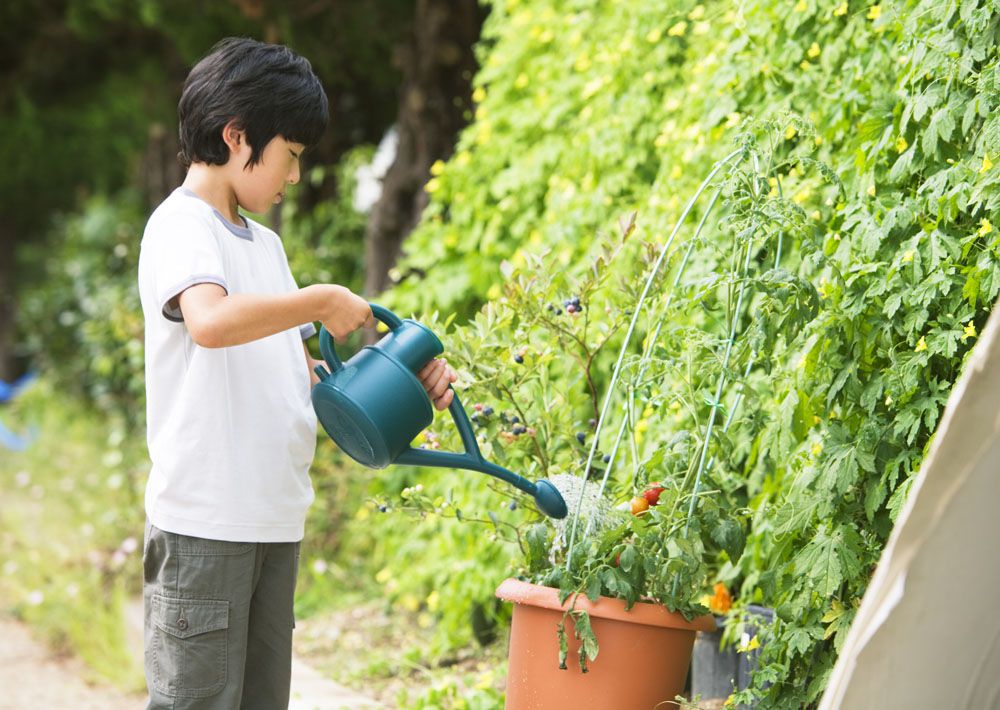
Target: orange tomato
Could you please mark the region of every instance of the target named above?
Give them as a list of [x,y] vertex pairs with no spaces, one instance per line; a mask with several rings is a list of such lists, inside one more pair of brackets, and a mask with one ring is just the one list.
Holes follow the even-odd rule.
[[643,496],[637,496],[632,498],[630,504],[631,513],[638,516],[649,509],[649,501]]

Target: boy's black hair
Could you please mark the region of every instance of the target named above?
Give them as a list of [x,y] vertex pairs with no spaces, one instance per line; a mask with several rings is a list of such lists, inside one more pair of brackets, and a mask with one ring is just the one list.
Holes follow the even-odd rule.
[[245,167],[260,163],[263,149],[273,138],[280,135],[288,141],[311,146],[318,142],[329,120],[328,100],[319,80],[313,72],[309,61],[282,45],[267,44],[248,38],[223,39],[192,69],[185,82],[178,108],[181,162],[187,167],[193,162],[221,165],[228,163],[230,152],[222,137],[222,129],[230,120],[236,120],[252,150],[251,156]]

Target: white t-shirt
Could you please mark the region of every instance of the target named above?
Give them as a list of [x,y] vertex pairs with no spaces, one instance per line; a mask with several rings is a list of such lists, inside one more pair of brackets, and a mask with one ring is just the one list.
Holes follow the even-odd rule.
[[303,539],[305,512],[315,496],[308,474],[315,450],[316,420],[310,399],[310,379],[301,341],[316,332],[311,323],[239,346],[209,349],[193,343],[178,307],[168,303],[185,289],[200,283],[220,284],[229,293],[281,294],[297,289],[278,235],[248,218],[246,227],[236,226],[190,191],[179,187],[152,213],[143,234],[137,278],[145,321],[145,345],[148,445],[152,466],[145,494],[146,515],[152,524],[165,531],[212,539],[249,542],[291,542]]

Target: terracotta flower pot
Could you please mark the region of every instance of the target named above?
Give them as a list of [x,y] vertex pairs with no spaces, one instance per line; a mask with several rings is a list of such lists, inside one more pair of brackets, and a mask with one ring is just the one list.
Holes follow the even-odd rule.
[[508,578],[497,589],[497,597],[514,603],[510,639],[509,664],[505,706],[507,710],[557,710],[563,708],[586,708],[590,710],[649,710],[683,692],[696,632],[715,630],[714,618],[709,614],[687,622],[682,615],[670,612],[660,605],[639,602],[626,612],[624,600],[603,597],[593,604],[581,593],[572,608],[588,611],[599,646],[599,656],[588,664],[589,672],[584,675],[576,661],[578,643],[573,634],[572,617],[567,618],[566,630],[569,646],[567,669],[560,669],[557,626],[572,603],[573,596],[564,605],[559,603],[558,590]]

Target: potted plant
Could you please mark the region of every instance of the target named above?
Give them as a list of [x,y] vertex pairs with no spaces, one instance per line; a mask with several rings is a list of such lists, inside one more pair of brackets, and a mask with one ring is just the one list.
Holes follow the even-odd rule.
[[[777,267],[782,229],[794,226],[795,214],[765,213],[759,205],[769,182],[754,171],[733,170],[724,177],[694,233],[671,249],[677,226],[664,244],[662,235],[637,229],[634,214],[620,221],[620,234],[599,239],[587,269],[572,273],[557,252],[520,253],[502,266],[507,284],[447,346],[484,455],[529,478],[549,478],[565,496],[570,515],[558,522],[528,512],[515,521],[461,511],[449,496],[429,500],[408,490],[410,508],[490,523],[496,536],[511,540],[519,552],[513,576],[500,585],[497,596],[514,604],[507,689],[508,707],[652,707],[683,692],[696,632],[714,630],[714,619],[699,598],[711,589],[723,564],[736,563],[743,551],[747,513],[743,484],[728,459],[746,457],[726,437],[754,383],[766,381],[766,358],[759,355],[815,309],[815,289]],[[456,442],[447,425],[427,432],[423,445],[449,448]],[[680,217],[679,226],[727,160],[748,157],[739,149],[718,164]],[[711,208],[724,192],[729,212],[709,223]],[[512,509],[531,510],[531,504],[498,487]],[[732,237],[731,241],[700,238],[706,225]],[[787,220],[781,229],[761,229],[760,219]],[[645,284],[614,276],[646,272]]]

